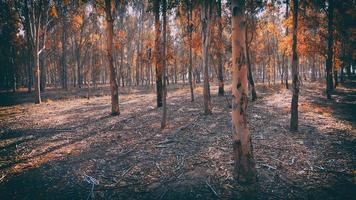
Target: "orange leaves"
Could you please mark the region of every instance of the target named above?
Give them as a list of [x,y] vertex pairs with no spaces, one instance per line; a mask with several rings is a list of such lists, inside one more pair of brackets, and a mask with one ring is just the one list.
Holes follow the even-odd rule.
[[320,114],[324,116],[329,116],[331,115],[331,111],[330,107],[323,107],[318,105],[305,102],[301,103],[300,103],[299,107],[299,111],[304,112],[310,112],[310,111],[315,113]]
[[79,29],[83,24],[83,16],[81,15],[74,15],[72,19],[72,24],[75,29]]
[[49,14],[51,14],[49,15],[55,18],[58,18],[58,13],[56,8],[53,4],[50,8]]

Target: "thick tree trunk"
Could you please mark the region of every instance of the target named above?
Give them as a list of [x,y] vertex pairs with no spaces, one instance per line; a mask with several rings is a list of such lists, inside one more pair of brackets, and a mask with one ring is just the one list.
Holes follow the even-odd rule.
[[111,0],[105,0],[105,4],[106,18],[107,25],[106,29],[107,33],[107,55],[109,67],[110,74],[110,78],[111,98],[111,102],[112,106],[111,113],[113,115],[119,115],[120,113],[119,105],[118,84],[116,78],[116,72],[114,67],[113,54],[113,24],[114,20],[112,16],[111,9]]
[[291,109],[290,130],[293,131],[297,131],[298,129],[298,108],[299,88],[299,73],[298,66],[299,64],[297,52],[297,36],[298,16],[298,0],[293,0],[293,31],[292,58],[292,86],[293,92],[291,104]]
[[[218,78],[219,84],[218,95],[220,96],[224,96],[224,76],[223,72],[224,70],[222,60],[222,53],[219,49],[218,58]],[[222,15],[221,0],[218,0],[218,31],[218,37],[220,41],[221,43],[222,41],[222,34],[223,30],[222,23]]]
[[232,93],[233,97],[232,102],[232,121],[234,133],[234,138],[233,147],[235,163],[234,168],[234,174],[237,179],[243,182],[256,182],[256,170],[253,155],[252,144],[247,122],[248,86],[248,70],[246,65],[244,36],[245,22],[244,18],[245,0],[232,0],[232,42]]
[[162,76],[163,82],[162,86],[163,94],[162,103],[163,107],[162,110],[162,114],[161,129],[164,129],[166,125],[167,115],[167,104],[166,100],[167,92],[166,84],[167,78],[166,73],[167,75],[166,64],[166,32],[167,34],[166,27],[166,0],[162,0],[163,2],[162,8],[163,26],[163,36],[162,55],[163,61],[162,72]]
[[331,93],[333,90],[333,86],[332,71],[333,65],[332,61],[333,57],[333,18],[334,6],[334,2],[333,0],[329,0],[328,3],[328,47],[326,65],[326,91],[327,99],[331,99]]
[[204,80],[203,86],[204,112],[207,115],[212,114],[211,109],[210,91],[209,80],[209,73],[208,54],[209,56],[210,28],[209,23],[210,23],[209,19],[210,13],[210,3],[208,2],[204,2],[200,5],[202,5],[201,14],[202,34],[203,60]]
[[161,46],[160,38],[161,32],[160,25],[161,27],[160,20],[160,12],[159,14],[160,6],[160,0],[155,0],[154,3],[155,23],[155,54],[154,52],[155,60],[156,80],[156,87],[157,103],[157,107],[162,107],[162,80],[161,51],[160,44]]

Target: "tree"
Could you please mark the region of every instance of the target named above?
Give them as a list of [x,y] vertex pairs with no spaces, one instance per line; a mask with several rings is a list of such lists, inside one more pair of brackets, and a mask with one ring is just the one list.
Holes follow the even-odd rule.
[[328,5],[327,18],[328,23],[327,27],[328,31],[328,38],[327,43],[328,41],[328,46],[326,64],[326,94],[328,99],[331,99],[331,93],[333,89],[333,80],[332,76],[333,60],[333,23],[334,5],[334,1],[332,0],[328,0]]
[[297,49],[297,39],[298,19],[298,0],[293,0],[293,33],[292,54],[292,88],[293,92],[291,104],[291,109],[290,130],[293,131],[297,131],[298,129],[298,108],[299,88],[299,65]]
[[204,109],[204,114],[208,115],[212,113],[211,110],[210,90],[209,79],[209,65],[208,61],[209,57],[209,53],[210,33],[210,25],[211,5],[211,1],[203,1],[201,4],[201,17],[202,35],[202,39],[201,37],[203,56],[202,54],[203,59],[204,79],[203,89]]
[[115,116],[120,114],[119,104],[118,85],[116,77],[116,72],[114,67],[113,54],[113,24],[114,20],[112,11],[111,0],[105,0],[105,7],[106,19],[107,27],[106,25],[107,39],[107,55],[110,74],[110,79],[111,99],[112,108],[111,111],[111,115]]
[[192,16],[192,10],[193,2],[190,0],[188,1],[186,1],[186,6],[187,4],[188,10],[187,16],[188,22],[187,29],[189,37],[189,64],[188,73],[188,77],[190,88],[191,97],[191,101],[194,102],[194,92],[192,78],[192,33],[193,29]]
[[162,63],[160,62],[161,56],[160,43],[160,37],[161,33],[160,26],[161,26],[160,21],[160,0],[154,0],[153,5],[154,14],[155,20],[155,41],[154,58],[155,62],[156,78],[156,87],[157,103],[157,107],[162,107]]
[[[219,84],[218,95],[220,96],[224,96],[224,79],[222,59],[222,53],[220,49],[219,48],[218,59],[218,78]],[[217,10],[218,16],[218,39],[220,42],[220,46],[222,42],[222,34],[223,30],[222,23],[222,7],[221,0],[218,0]]]
[[35,74],[35,103],[40,104],[41,102],[40,79],[40,68],[39,57],[41,53],[44,49],[45,45],[40,50],[40,39],[43,33],[44,35],[46,29],[42,27],[43,24],[47,25],[46,19],[48,20],[47,16],[49,12],[49,3],[43,0],[37,1],[32,1],[26,0],[23,2],[19,2],[22,12],[24,19],[23,23],[26,36],[28,44],[28,48],[31,54],[32,69],[34,70]]
[[251,140],[247,122],[248,86],[248,81],[247,76],[248,70],[246,65],[245,46],[245,19],[244,15],[245,9],[245,0],[232,0],[231,10],[232,16],[232,88],[232,93],[233,97],[232,102],[232,121],[234,133],[233,150],[233,156],[235,161],[234,172],[235,177],[241,181],[252,182],[256,182],[256,171]]
[[167,38],[166,34],[167,34],[166,28],[167,20],[166,16],[167,6],[166,0],[162,0],[162,9],[163,27],[163,36],[162,55],[163,62],[162,71],[162,77],[163,81],[162,88],[163,95],[162,104],[163,106],[162,111],[162,115],[161,128],[164,129],[166,125],[167,111],[167,104],[166,102],[167,90],[166,83],[167,85],[166,73],[167,75],[166,68],[166,60],[167,62],[166,55],[166,42]]

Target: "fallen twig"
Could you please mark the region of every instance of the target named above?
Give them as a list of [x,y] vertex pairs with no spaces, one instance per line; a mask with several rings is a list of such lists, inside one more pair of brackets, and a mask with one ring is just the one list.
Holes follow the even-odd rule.
[[277,168],[273,166],[266,164],[261,164],[261,166],[268,167],[266,168],[276,170]]
[[212,186],[207,182],[207,179],[205,182],[206,184],[212,191],[216,197],[220,197],[219,196]]

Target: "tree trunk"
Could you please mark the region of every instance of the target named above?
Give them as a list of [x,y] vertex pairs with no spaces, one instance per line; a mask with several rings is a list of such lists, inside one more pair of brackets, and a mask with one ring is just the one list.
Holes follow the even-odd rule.
[[299,73],[298,66],[299,64],[297,52],[297,36],[298,16],[298,0],[293,0],[293,34],[292,55],[293,53],[292,60],[292,86],[293,92],[291,104],[291,109],[290,130],[293,131],[297,131],[298,129],[298,108],[299,88]]
[[253,78],[252,69],[250,59],[249,43],[248,38],[248,28],[247,24],[248,24],[246,21],[245,33],[245,37],[246,55],[248,71],[248,79],[251,89],[252,101],[255,101],[257,98],[256,89],[255,91],[255,86]]
[[332,0],[328,0],[328,45],[327,57],[326,64],[326,91],[327,99],[331,99],[331,93],[333,89],[332,69],[333,67],[332,58],[333,60],[333,19],[334,5],[334,1]]
[[161,33],[160,26],[160,16],[159,12],[160,6],[160,0],[155,0],[154,2],[155,22],[155,55],[154,53],[155,59],[156,81],[156,87],[157,103],[157,107],[162,107],[162,74],[161,57],[161,53],[160,44],[161,46],[160,37]]
[[192,17],[192,6],[190,1],[189,3],[189,11],[187,17],[188,15],[188,25],[189,43],[189,61],[188,76],[190,88],[191,97],[191,101],[194,102],[194,94],[192,78],[192,36],[193,24],[191,23]]
[[256,172],[255,163],[253,157],[253,153],[251,139],[248,127],[247,119],[248,89],[248,80],[247,76],[248,70],[246,65],[245,52],[244,32],[245,26],[244,14],[245,6],[245,0],[232,0],[232,42],[232,92],[233,96],[232,103],[232,121],[234,132],[234,138],[233,147],[235,163],[234,168],[234,175],[239,181],[251,183],[256,181]]
[[67,50],[67,25],[66,20],[67,20],[65,16],[63,16],[62,22],[62,26],[63,30],[61,39],[62,41],[62,53],[61,62],[62,72],[61,76],[62,86],[63,89],[68,90],[67,70],[66,56]]
[[166,98],[167,94],[166,81],[166,73],[167,75],[166,68],[166,32],[167,34],[166,27],[166,0],[163,0],[162,10],[163,24],[163,36],[162,55],[163,60],[162,73],[162,77],[163,81],[162,88],[163,92],[162,105],[163,105],[162,114],[161,129],[164,129],[166,125],[167,111],[167,107]]
[[42,53],[41,59],[40,60],[41,64],[40,71],[40,88],[41,92],[45,91],[46,87],[46,67],[47,69],[46,64],[47,64],[46,62],[45,49]]
[[[288,84],[289,75],[288,62],[289,64],[288,58],[284,58],[286,59],[285,62],[284,74],[285,76],[285,83],[286,89],[289,89],[289,82]],[[288,12],[289,4],[289,0],[286,0],[286,13],[285,18],[288,19],[288,15],[289,11]],[[286,29],[286,36],[288,36],[288,26]],[[283,54],[284,56],[285,54],[285,50]]]
[[110,75],[111,100],[112,107],[111,114],[114,115],[119,115],[120,113],[119,105],[118,84],[116,78],[116,72],[114,67],[113,56],[113,24],[114,20],[112,16],[111,9],[111,0],[105,0],[105,4],[106,18],[107,25],[106,29],[107,33],[107,54],[109,67]]
[[36,30],[37,28],[36,35],[33,42],[36,44],[34,44],[33,55],[33,60],[35,75],[35,102],[36,104],[40,104],[41,103],[40,86],[40,75],[39,56],[39,41],[40,21],[41,17],[39,17],[38,26],[37,24]]
[[209,56],[210,28],[209,24],[210,22],[210,6],[211,6],[209,2],[204,2],[200,5],[202,5],[201,14],[202,34],[203,59],[204,79],[203,89],[204,107],[204,114],[208,115],[212,113],[211,110],[210,90],[209,81],[209,73],[208,54]]
[[[222,62],[222,53],[220,49],[219,48],[218,59],[218,78],[219,84],[218,95],[220,96],[224,96],[224,77],[223,70],[224,70]],[[221,4],[221,0],[218,0],[218,8],[217,6],[218,14],[218,37],[221,43],[222,42],[222,37],[223,39],[222,35],[223,30],[222,23],[222,16],[221,12],[222,12]]]

